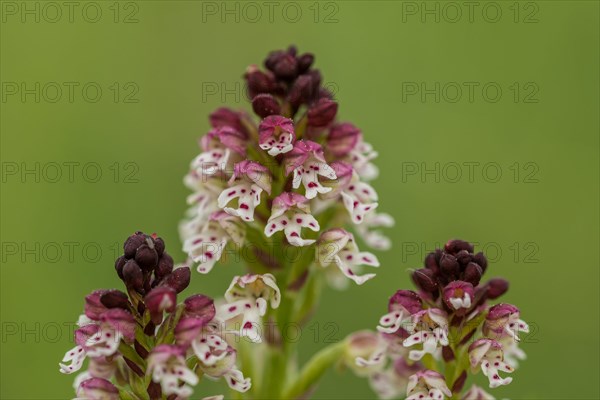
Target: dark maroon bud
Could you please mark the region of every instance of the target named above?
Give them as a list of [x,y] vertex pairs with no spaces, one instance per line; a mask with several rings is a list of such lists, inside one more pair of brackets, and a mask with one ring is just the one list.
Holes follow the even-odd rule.
[[297,60],[295,56],[291,54],[283,54],[277,61],[273,67],[273,71],[276,76],[281,79],[287,80],[296,77],[298,69],[298,65]]
[[456,255],[456,257],[459,263],[463,265],[467,265],[472,259],[472,255],[466,250],[460,250]]
[[455,356],[453,351],[450,346],[445,346],[443,347],[442,348],[442,354],[444,361],[449,362],[455,359]]
[[467,374],[464,370],[454,383],[452,387],[452,392],[455,393],[459,393],[461,392],[463,388],[467,378]]
[[485,273],[486,269],[487,269],[488,263],[487,259],[483,253],[484,252],[480,252],[473,256],[473,260],[471,260],[475,262],[482,268],[482,272]]
[[129,259],[134,257],[136,252],[137,248],[144,243],[146,239],[146,235],[139,231],[129,237],[124,244],[124,253],[125,257]]
[[138,264],[134,260],[130,260],[123,266],[123,278],[125,283],[127,287],[135,290],[141,292],[143,289],[144,280],[142,271]]
[[311,71],[310,73],[304,74],[299,76],[294,83],[289,93],[288,99],[292,105],[297,107],[302,104],[308,102],[315,97],[319,93],[320,77],[320,73],[317,71]]
[[[143,270],[148,271],[154,269],[158,262],[158,255],[155,249],[150,247],[149,243],[146,243],[138,247],[135,256],[135,260],[137,263]],[[150,244],[154,245],[150,240]]]
[[244,77],[246,79],[246,83],[249,97],[252,98],[257,95],[263,93],[269,93],[273,92],[276,87],[276,81],[274,76],[269,72],[264,72],[258,69],[258,66],[252,65],[248,67]]
[[127,260],[126,260],[125,256],[120,256],[115,262],[115,269],[120,279],[123,279],[123,268]]
[[275,66],[279,60],[285,53],[285,52],[281,50],[277,50],[277,51],[270,52],[266,59],[265,58],[264,64],[266,68],[272,71],[274,70]]
[[445,253],[441,257],[439,263],[442,273],[448,276],[454,276],[458,274],[459,270],[459,265],[457,259],[453,256],[449,254]]
[[165,244],[163,239],[159,237],[153,237],[154,247],[154,248],[160,258],[163,254],[165,249]]
[[303,73],[307,71],[310,68],[314,61],[314,55],[311,53],[303,53],[298,59],[298,71],[299,73]]
[[450,253],[456,253],[462,250],[466,250],[471,253],[473,252],[474,248],[471,244],[465,241],[456,239],[457,240],[452,240],[448,241],[445,245],[445,250]]
[[509,286],[509,282],[507,280],[500,278],[494,278],[487,282],[487,294],[488,298],[493,300],[501,296],[508,291]]
[[100,296],[100,300],[103,305],[109,309],[114,308],[121,308],[127,310],[129,305],[128,295],[118,290],[109,290]]
[[465,269],[464,274],[463,280],[472,284],[474,287],[478,285],[480,281],[482,275],[482,271],[481,267],[477,264],[472,262],[470,262]]
[[317,98],[318,99],[320,99],[325,98],[330,100],[334,100],[334,94],[329,90],[325,88],[321,87],[318,89]]
[[412,276],[413,280],[417,286],[426,292],[433,292],[437,290],[437,284],[435,280],[434,272],[429,269],[422,268],[414,271]]
[[297,52],[297,47],[294,45],[290,45],[287,50],[287,53],[293,56],[296,56]]
[[170,274],[166,276],[160,284],[162,286],[168,286],[174,289],[178,293],[182,292],[189,285],[191,276],[191,272],[189,267],[181,267],[176,269]]
[[155,269],[155,274],[157,279],[160,280],[170,274],[173,270],[174,263],[172,257],[167,253],[163,253],[158,262],[158,264]]
[[273,96],[269,94],[264,93],[258,95],[253,98],[252,102],[252,106],[255,113],[262,118],[272,115],[276,115],[280,114],[281,109],[279,104]]
[[432,252],[425,257],[424,264],[424,266],[429,269],[436,271],[440,269],[438,263],[439,257],[437,257],[436,253]]
[[200,294],[191,296],[184,300],[185,308],[185,313],[187,316],[199,318],[206,323],[210,321],[214,318],[216,312],[213,300],[209,297]]
[[332,100],[326,99],[320,99],[317,103],[308,110],[308,125],[315,127],[323,127],[328,125],[334,120],[337,113],[338,108],[338,104]]

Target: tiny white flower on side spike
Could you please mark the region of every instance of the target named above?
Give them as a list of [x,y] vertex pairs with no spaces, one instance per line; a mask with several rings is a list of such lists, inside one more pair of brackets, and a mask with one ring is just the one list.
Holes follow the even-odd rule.
[[357,267],[364,265],[375,267],[379,267],[379,262],[374,254],[367,252],[360,252],[355,242],[352,234],[341,228],[334,228],[322,233],[317,244],[316,252],[317,262],[323,267],[327,267],[334,265],[341,271],[343,275],[360,285],[376,276],[372,273],[370,274],[358,275],[357,271]]

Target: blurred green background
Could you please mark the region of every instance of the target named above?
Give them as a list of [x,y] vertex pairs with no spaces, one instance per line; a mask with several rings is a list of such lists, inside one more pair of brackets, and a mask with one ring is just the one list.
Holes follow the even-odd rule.
[[[599,349],[598,344],[598,216],[599,3],[595,1],[478,2],[471,14],[465,2],[395,2],[387,1],[303,2],[203,2],[197,1],[75,2],[72,10],[61,2],[2,2],[1,38],[2,113],[1,274],[1,399],[71,399],[73,376],[60,375],[57,364],[71,344],[70,330],[83,306],[83,296],[94,289],[120,286],[112,265],[123,239],[137,229],[161,234],[175,259],[184,260],[176,227],[186,208],[182,178],[197,150],[196,139],[208,129],[207,115],[220,105],[247,109],[241,77],[247,64],[260,63],[268,51],[296,43],[300,50],[316,53],[316,64],[340,103],[340,119],[354,122],[379,152],[380,177],[374,184],[380,195],[380,209],[393,214],[398,224],[388,231],[395,245],[391,251],[378,254],[382,265],[376,279],[343,292],[327,291],[313,325],[302,333],[302,358],[324,346],[325,336],[337,340],[358,329],[374,328],[394,290],[410,287],[407,269],[419,267],[427,250],[456,237],[478,242],[492,260],[488,274],[507,277],[513,285],[504,300],[518,305],[534,329],[522,344],[529,357],[517,372],[512,385],[493,391],[496,398],[529,399],[598,398]],[[374,397],[365,380],[334,372],[326,374],[315,398],[363,399]],[[239,265],[218,266],[208,277],[195,274],[186,293],[222,294]]]

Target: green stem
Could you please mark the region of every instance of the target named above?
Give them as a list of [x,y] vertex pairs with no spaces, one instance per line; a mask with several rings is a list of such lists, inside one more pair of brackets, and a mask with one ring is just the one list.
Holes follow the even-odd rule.
[[346,341],[341,341],[323,349],[313,356],[302,369],[298,377],[291,386],[287,387],[283,393],[282,399],[297,399],[310,391],[326,371],[329,368],[341,358],[345,350],[346,345]]

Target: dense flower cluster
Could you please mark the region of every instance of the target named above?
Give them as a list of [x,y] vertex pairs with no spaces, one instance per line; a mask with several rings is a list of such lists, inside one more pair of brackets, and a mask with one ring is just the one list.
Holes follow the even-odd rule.
[[90,359],[87,371],[78,374],[74,385],[78,398],[96,400],[127,398],[174,399],[185,399],[192,395],[192,389],[203,376],[214,379],[223,378],[232,390],[246,392],[252,384],[236,366],[235,337],[244,336],[255,342],[261,342],[260,329],[262,319],[268,308],[278,308],[281,294],[272,275],[247,275],[234,278],[221,305],[217,307],[211,298],[200,294],[192,295],[177,305],[177,294],[188,286],[190,275],[189,267],[183,266],[173,269],[173,262],[166,252],[163,239],[137,232],[124,243],[124,255],[116,261],[117,273],[126,285],[128,294],[117,290],[97,290],[86,297],[84,314],[80,316],[75,334],[76,346],[67,352],[60,366],[60,371],[69,374],[80,371],[86,358]]
[[286,50],[271,52],[264,61],[265,71],[254,65],[248,67],[245,77],[253,111],[261,120],[257,122],[244,112],[221,108],[210,114],[211,130],[200,139],[201,152],[192,162],[184,183],[194,192],[187,200],[191,206],[181,228],[185,251],[200,273],[208,273],[230,245],[234,252],[253,252],[252,257],[271,267],[278,267],[281,261],[273,256],[276,246],[308,247],[318,244],[317,256],[334,242],[339,246],[336,252],[316,261],[328,271],[327,275],[338,287],[344,275],[360,285],[375,274],[359,275],[360,265],[379,266],[377,259],[373,254],[359,252],[353,234],[342,228],[348,222],[356,233],[370,247],[383,250],[390,248],[390,241],[377,228],[393,226],[394,221],[388,214],[377,213],[378,195],[368,182],[377,176],[378,171],[371,161],[378,155],[363,138],[362,132],[351,123],[335,121],[338,107],[332,96],[322,85],[320,71],[312,67],[314,60],[312,53],[298,54],[294,46]]
[[[302,328],[318,306],[324,279],[335,287],[364,283],[376,276],[363,267],[380,267],[376,255],[359,249],[359,242],[377,250],[389,250],[391,242],[378,228],[393,226],[392,216],[379,212],[378,194],[369,183],[379,174],[372,162],[377,155],[354,124],[336,121],[338,106],[331,93],[321,86],[321,72],[313,68],[314,56],[290,48],[268,54],[263,69],[251,64],[244,75],[255,118],[244,112],[221,107],[210,115],[211,130],[199,139],[200,153],[193,161],[183,182],[194,192],[188,197],[189,209],[179,228],[187,263],[176,266],[160,237],[137,232],[124,241],[124,254],[115,261],[115,269],[127,290],[96,290],[85,298],[84,314],[78,318],[74,349],[68,350],[59,366],[64,375],[79,372],[73,385],[78,400],[184,400],[190,398],[201,379],[223,380],[238,398],[308,399],[326,369],[341,361],[361,377],[366,377],[382,399],[439,400],[449,397],[470,400],[493,398],[477,385],[462,393],[469,373],[483,372],[492,388],[511,383],[511,374],[525,355],[518,345],[520,332],[529,332],[517,307],[509,304],[489,304],[507,291],[509,283],[501,278],[480,282],[489,264],[482,253],[474,254],[472,244],[455,239],[426,257],[424,267],[411,273],[419,291],[399,290],[391,297],[375,331],[359,331],[340,342],[327,345],[300,366],[296,340],[288,340],[289,328]],[[204,275],[228,255],[245,264],[249,274],[234,277],[222,299],[214,300],[202,294],[193,294],[178,303],[178,296],[190,283],[192,265]],[[223,400],[220,394],[203,400]]]
[[[399,290],[389,299],[388,312],[381,317],[376,332],[368,331],[356,333],[350,337],[350,350],[347,362],[359,375],[369,377],[372,386],[381,398],[388,399],[404,396],[408,399],[441,399],[452,396],[459,396],[465,383],[469,367],[472,373],[480,371],[487,377],[490,389],[511,383],[513,378],[500,373],[512,373],[517,366],[517,359],[524,359],[525,355],[518,346],[520,332],[529,332],[529,327],[520,317],[520,310],[513,305],[502,303],[490,306],[489,301],[497,299],[508,290],[508,282],[498,277],[482,284],[481,279],[487,268],[487,260],[483,253],[473,254],[474,247],[470,243],[459,240],[450,240],[445,247],[427,255],[424,268],[414,271],[412,277],[420,291]],[[493,398],[475,385],[460,398],[467,399]]]

